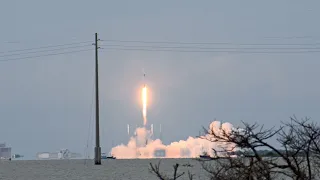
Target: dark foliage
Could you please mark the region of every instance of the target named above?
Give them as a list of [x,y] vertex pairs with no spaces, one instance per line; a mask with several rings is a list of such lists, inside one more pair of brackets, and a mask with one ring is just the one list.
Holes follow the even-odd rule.
[[[269,180],[280,179],[309,180],[320,179],[320,127],[315,123],[306,118],[299,120],[295,117],[291,117],[289,122],[283,122],[279,128],[266,129],[256,123],[250,124],[243,122],[243,127],[234,129],[231,132],[220,129],[220,132],[216,132],[212,129],[205,129],[205,134],[210,134],[205,136],[200,137],[212,142],[228,144],[233,148],[213,149],[214,155],[213,160],[208,161],[199,160],[204,170],[207,171],[211,180]],[[155,168],[150,163],[151,169],[160,179],[170,179],[166,175],[162,175],[159,170],[159,164]],[[174,175],[172,179],[176,179],[185,174],[183,173],[177,175],[178,164],[174,166]],[[270,143],[270,139],[276,140],[280,146],[280,149]]]

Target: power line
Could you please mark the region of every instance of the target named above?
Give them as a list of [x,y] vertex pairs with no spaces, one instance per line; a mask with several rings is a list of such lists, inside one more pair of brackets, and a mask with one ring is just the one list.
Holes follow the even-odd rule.
[[303,36],[268,36],[263,38],[272,39],[316,39],[318,38],[314,36],[310,36],[307,35]]
[[7,57],[20,55],[29,54],[36,53],[47,52],[59,50],[71,49],[76,48],[89,46],[93,46],[91,45],[82,45],[80,46],[64,47],[62,48],[50,49],[38,51],[25,52],[21,53],[9,54],[4,55],[0,55],[0,59],[2,57]]
[[[237,53],[258,54],[256,53],[265,54],[279,54],[302,53],[320,53],[320,47],[278,47],[278,45],[286,46],[295,45],[308,45],[308,46],[320,44],[320,43],[310,44],[268,44],[256,43],[258,44],[242,43],[239,44],[235,43],[228,43],[206,42],[189,42],[167,41],[138,41],[116,40],[100,40],[106,42],[131,43],[158,44],[163,44],[161,45],[133,45],[111,44],[99,45],[107,48],[100,48],[103,50],[137,51],[173,52],[202,53]],[[70,43],[64,44],[45,46],[34,48],[21,49],[4,52],[0,52],[0,53],[5,54],[0,56],[0,58],[6,57],[17,56],[27,54],[39,53],[46,52],[55,51],[78,48],[89,46],[93,44],[87,44],[75,46],[69,46],[72,45],[88,43],[93,41],[83,41],[81,42]],[[58,55],[74,53],[93,50],[91,49],[84,49],[80,50],[70,51],[38,55],[23,57],[13,58],[0,60],[0,62],[26,59]],[[224,46],[212,47],[208,46],[208,45],[277,45],[277,47],[222,47]],[[166,46],[165,44],[187,45],[207,45],[207,46]],[[11,52],[21,52],[23,53],[15,53],[7,54]],[[53,48],[55,47],[62,47],[60,48]],[[23,52],[24,51],[31,51],[29,52]],[[46,49],[44,50],[38,50],[40,49]]]
[[145,46],[127,45],[121,45],[115,44],[117,45],[111,44],[107,44],[109,45],[101,45],[99,46],[106,47],[112,47],[131,48],[150,48],[169,49],[209,49],[215,49],[219,50],[228,49],[239,50],[237,49],[247,50],[251,50],[255,49],[262,50],[320,50],[320,47],[206,47],[188,46]]
[[104,40],[100,40],[103,42],[110,42],[129,43],[134,43],[153,44],[189,44],[208,45],[248,45],[269,46],[285,46],[283,45],[292,46],[309,46],[320,45],[320,43],[296,43],[298,44],[292,43],[240,43],[222,42],[188,42],[170,41],[149,41],[131,40],[118,40],[106,39]]
[[16,44],[21,42],[18,41],[6,41],[1,43],[8,44]]
[[12,50],[4,52],[0,52],[0,54],[8,53],[13,52],[26,51],[33,50],[42,49],[54,47],[58,47],[72,45],[78,44],[89,43],[93,41],[84,41],[82,42],[78,42],[65,44],[53,45],[39,47],[33,48],[22,49]]
[[225,50],[225,51],[220,50],[215,51],[197,50],[187,50],[169,49],[147,49],[139,48],[141,49],[134,48],[136,49],[128,48],[110,48],[102,50],[113,50],[132,51],[154,51],[173,52],[177,52],[202,53],[235,53],[260,54],[281,54],[300,53],[319,53],[320,51],[320,50],[316,51],[317,50],[311,51],[312,50],[304,51],[239,51],[235,50],[233,51],[229,51]]
[[[100,46],[107,47],[121,47],[119,48],[106,48],[111,50],[136,51],[158,51],[181,52],[215,52],[220,53],[218,52],[225,53],[316,53],[320,51],[320,47],[281,47],[277,48],[273,47],[268,48],[258,47],[207,47],[185,46],[139,46],[111,44],[107,45],[102,45]],[[53,51],[60,50],[70,49],[82,47],[91,46],[92,45],[83,45],[79,46],[75,46],[59,48],[28,52],[19,53],[2,55],[0,57],[7,57],[19,55],[36,53]],[[238,51],[240,50],[301,50],[299,51]],[[39,55],[37,56],[30,56],[31,59],[31,57],[36,57],[45,56],[47,55]],[[21,58],[13,58],[16,59],[22,59],[29,58],[30,57],[23,57]],[[200,51],[198,50],[194,50],[196,49],[200,49]],[[8,59],[6,60],[1,60],[3,61],[7,61]],[[153,48],[151,49],[146,49],[148,48]],[[211,51],[214,50],[216,51]],[[305,51],[300,51],[303,50]]]
[[20,60],[34,58],[42,57],[51,56],[57,55],[68,54],[80,52],[89,51],[94,50],[92,49],[82,49],[84,50],[70,51],[58,53],[45,54],[43,55],[32,56],[17,58],[8,59],[0,60],[0,62],[11,61]]

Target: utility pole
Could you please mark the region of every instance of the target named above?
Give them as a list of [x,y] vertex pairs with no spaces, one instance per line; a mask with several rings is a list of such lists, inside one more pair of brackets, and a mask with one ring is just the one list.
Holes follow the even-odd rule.
[[94,150],[95,154],[95,156],[94,161],[95,165],[101,165],[101,151],[100,142],[99,125],[99,93],[98,68],[98,48],[99,50],[98,41],[99,41],[97,32],[96,34],[95,32],[95,69],[95,93],[96,97],[95,100],[96,104],[95,105],[96,113],[95,118],[96,116],[96,145]]

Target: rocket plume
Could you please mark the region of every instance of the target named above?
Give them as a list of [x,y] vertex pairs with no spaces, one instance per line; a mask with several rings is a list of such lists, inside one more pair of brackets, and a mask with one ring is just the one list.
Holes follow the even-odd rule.
[[147,122],[147,88],[145,85],[142,90],[142,105],[143,105],[142,109],[142,113],[143,117],[144,125],[145,126]]
[[[131,137],[127,145],[122,144],[112,148],[111,153],[114,156],[118,159],[155,158],[160,158],[157,154],[158,151],[165,152],[162,158],[192,158],[199,157],[205,150],[210,156],[214,156],[213,148],[218,151],[225,149],[233,149],[234,145],[232,144],[220,142],[212,142],[202,138],[190,137],[186,140],[182,140],[175,142],[173,142],[168,145],[163,144],[160,139],[152,140],[152,132],[144,127],[136,128],[135,136]],[[232,124],[228,123],[224,123],[222,124],[218,121],[213,121],[209,126],[211,131],[217,134],[222,134],[223,130],[226,132],[230,132],[233,128]],[[211,133],[203,136],[210,140],[212,137]]]

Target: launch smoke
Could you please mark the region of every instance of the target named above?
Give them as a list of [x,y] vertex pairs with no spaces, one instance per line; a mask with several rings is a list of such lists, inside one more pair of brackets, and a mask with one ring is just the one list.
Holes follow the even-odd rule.
[[[137,128],[135,132],[135,136],[131,137],[127,145],[122,144],[112,148],[111,153],[114,156],[118,159],[124,159],[147,158],[159,158],[156,152],[161,152],[163,158],[192,158],[199,157],[204,151],[213,156],[212,148],[218,150],[224,148],[232,149],[232,145],[223,143],[215,142],[211,142],[205,139],[201,138],[190,137],[186,140],[182,140],[175,142],[173,142],[168,145],[164,145],[160,139],[151,140],[151,132],[144,127],[140,128]],[[218,134],[222,133],[222,129],[229,133],[233,127],[231,123],[224,123],[222,124],[218,121],[214,121],[210,124],[209,128],[213,131]],[[204,136],[211,137],[210,133]]]

